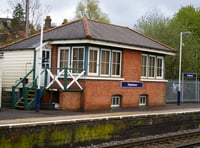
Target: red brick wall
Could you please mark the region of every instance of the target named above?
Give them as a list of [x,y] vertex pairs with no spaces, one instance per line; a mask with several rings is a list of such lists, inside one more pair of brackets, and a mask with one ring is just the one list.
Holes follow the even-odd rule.
[[[139,96],[143,94],[147,94],[148,96],[148,106],[161,106],[165,105],[166,87],[166,83],[164,82],[143,82],[143,88],[121,88],[120,84],[121,82],[122,81],[91,80],[87,80],[85,83],[83,99],[83,109],[85,110],[102,109],[109,109],[111,105],[111,99],[112,95],[116,95],[117,94],[122,96],[121,105],[121,107],[137,107],[139,104]],[[137,51],[129,50],[125,50],[123,51],[123,55],[122,68],[123,66],[122,76],[125,80],[123,81],[140,81],[141,71],[141,52]]]
[[125,78],[125,81],[138,81],[140,80],[141,68],[141,52],[137,51],[129,50],[125,49],[124,51],[123,49],[122,67],[123,68],[122,71],[122,77]]
[[[111,105],[111,99],[113,95],[121,95],[122,98],[121,103],[121,107],[137,107],[139,104],[139,96],[143,94],[149,95],[148,96],[147,106],[161,106],[165,105],[166,91],[166,82],[143,82],[143,88],[121,88],[120,83],[122,82],[119,80],[91,80],[85,79],[84,84],[80,84],[84,87],[84,91],[79,95],[75,92],[60,93],[60,101],[61,109],[66,110],[66,109],[71,110],[81,109],[85,110],[104,109],[110,109]],[[141,63],[142,59],[140,51],[129,50],[125,49],[122,55],[122,78],[124,78],[124,81],[135,81],[139,83],[141,74]],[[53,45],[52,56],[52,67],[57,67],[57,47]]]
[[85,85],[84,94],[84,110],[103,109],[109,109],[111,105],[111,99],[112,95],[116,95],[117,94],[122,96],[121,108],[122,107],[137,107],[139,104],[139,96],[143,94],[147,94],[148,96],[148,106],[161,106],[165,105],[166,85],[166,83],[150,82],[144,82],[143,88],[121,88],[120,85],[120,81],[105,81],[87,80]]
[[81,92],[60,92],[59,103],[61,111],[62,110],[80,110],[80,100]]

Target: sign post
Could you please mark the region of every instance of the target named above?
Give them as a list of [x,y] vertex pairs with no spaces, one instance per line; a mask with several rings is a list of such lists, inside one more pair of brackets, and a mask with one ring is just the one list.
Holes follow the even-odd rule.
[[[182,91],[180,92],[182,92],[181,96],[182,94],[181,98],[182,100],[182,104],[183,102],[184,88],[184,79],[195,79],[195,100],[199,99],[198,98],[198,89],[197,88],[198,86],[197,81],[198,83],[197,78],[197,73],[182,73]],[[199,100],[198,101],[199,103]]]

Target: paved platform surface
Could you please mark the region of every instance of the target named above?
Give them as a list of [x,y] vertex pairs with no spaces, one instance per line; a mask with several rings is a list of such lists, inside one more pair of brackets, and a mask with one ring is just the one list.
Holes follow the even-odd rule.
[[20,124],[38,124],[48,122],[63,122],[81,120],[91,120],[97,118],[107,118],[129,116],[134,116],[158,114],[168,114],[176,112],[176,113],[189,112],[200,112],[200,104],[180,104],[182,105],[178,106],[175,104],[167,104],[166,106],[162,107],[146,107],[138,108],[120,109],[116,109],[103,111],[81,112],[64,111],[58,110],[40,110],[40,112],[36,112],[35,110],[21,110],[2,108],[0,110],[0,126],[12,126]]

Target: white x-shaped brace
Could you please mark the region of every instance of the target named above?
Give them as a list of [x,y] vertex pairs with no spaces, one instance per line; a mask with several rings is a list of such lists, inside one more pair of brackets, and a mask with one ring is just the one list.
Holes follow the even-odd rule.
[[[59,77],[64,74],[64,69],[57,74],[59,75],[54,76],[48,68],[47,71],[48,73],[52,79],[52,81],[48,84],[46,88],[48,89],[54,82],[58,82],[57,83],[60,87],[63,91],[64,90],[64,86],[62,84],[59,80]],[[83,89],[81,85],[79,84],[77,80],[86,72],[84,71],[82,71],[77,77],[73,76],[73,72],[72,74],[69,70],[67,71],[69,75],[70,75],[73,80],[67,85],[67,89],[74,83],[76,83],[82,91],[82,89]]]
[[59,75],[54,76],[50,70],[48,68],[47,71],[48,73],[52,79],[52,81],[48,84],[46,88],[48,89],[52,84],[56,81],[58,85],[59,85],[62,90],[64,90],[64,86],[62,84],[59,80],[58,78],[62,75],[64,74],[64,69],[57,74]]
[[72,77],[73,80],[67,85],[67,89],[75,82],[79,87],[82,91],[83,88],[82,87],[77,80],[86,72],[84,71],[82,71],[77,77],[73,76],[73,74],[68,70],[67,69],[68,74]]

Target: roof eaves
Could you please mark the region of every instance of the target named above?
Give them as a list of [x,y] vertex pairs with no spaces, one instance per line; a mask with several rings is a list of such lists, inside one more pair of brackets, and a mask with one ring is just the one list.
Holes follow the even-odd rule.
[[123,27],[126,28],[144,37],[149,39],[150,40],[159,44],[169,49],[173,52],[176,52],[176,49],[169,46],[161,42],[150,37],[138,32],[127,27]]
[[[144,46],[136,44],[130,44],[126,43],[126,44],[118,42],[103,40],[104,39],[99,40],[101,39],[97,39],[93,38],[93,40],[103,41],[104,42],[109,42],[107,43],[111,42],[109,43],[115,43],[123,45],[133,46],[141,48],[150,49],[155,50],[159,50],[160,52],[160,50],[174,53],[176,52],[175,48],[174,50],[166,50],[159,48],[153,48],[152,46],[152,48],[148,46]],[[171,47],[168,49],[173,49]]]
[[28,37],[17,40],[7,44],[0,47],[0,49],[4,49],[5,48],[13,45],[18,43],[29,39],[35,37],[41,33],[37,33]]
[[[41,33],[42,32],[38,32],[25,38],[20,39],[7,44],[0,47],[0,50],[2,50],[7,47],[11,46],[18,43],[32,38],[40,35]],[[77,21],[73,21],[69,23],[65,24],[52,28],[49,29],[44,31],[44,33],[46,33],[53,30],[63,27],[67,25],[72,24],[81,20],[75,20]]]
[[14,48],[6,49],[8,48],[4,49],[0,49],[2,51],[6,51],[19,50],[34,50],[36,48]]

